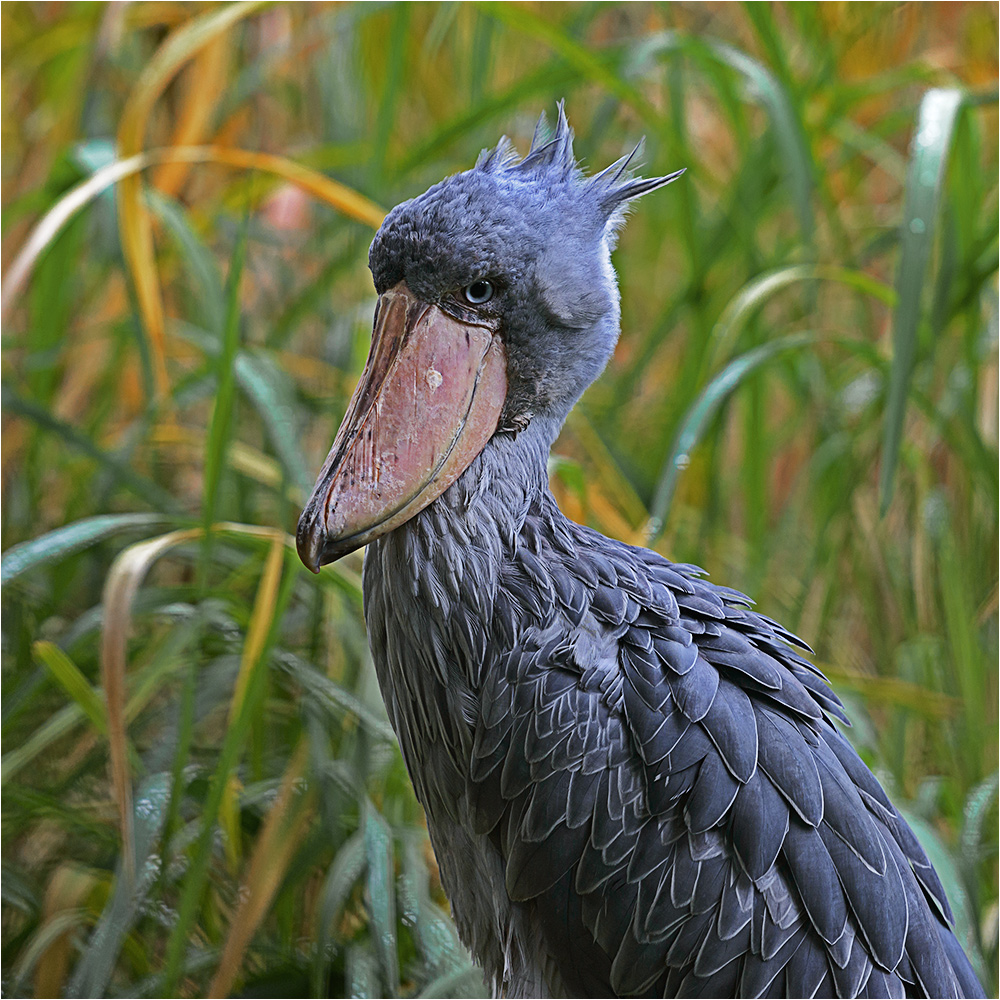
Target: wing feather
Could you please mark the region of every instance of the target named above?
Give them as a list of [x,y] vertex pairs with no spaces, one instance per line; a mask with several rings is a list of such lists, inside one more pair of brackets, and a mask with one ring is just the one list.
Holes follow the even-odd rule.
[[[948,949],[947,904],[939,881],[920,846],[879,785],[829,719],[843,717],[842,707],[818,671],[787,644],[806,646],[750,608],[743,595],[707,584],[696,568],[666,564],[654,554],[621,546],[593,555],[586,529],[570,528],[574,539],[555,552],[539,531],[503,582],[508,591],[497,602],[497,634],[513,636],[508,656],[485,676],[469,761],[470,802],[476,830],[489,835],[502,853],[510,899],[537,908],[551,959],[581,991],[690,996],[892,996],[946,986],[957,996],[974,990],[975,979]],[[463,645],[477,652],[472,636]]]

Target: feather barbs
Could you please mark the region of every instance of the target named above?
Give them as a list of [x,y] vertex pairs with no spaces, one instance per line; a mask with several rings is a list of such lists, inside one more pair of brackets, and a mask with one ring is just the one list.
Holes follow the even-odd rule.
[[600,172],[588,178],[583,173],[573,151],[574,133],[567,120],[564,101],[559,101],[555,131],[551,132],[544,112],[539,116],[528,153],[520,160],[512,141],[506,136],[502,137],[494,148],[482,150],[475,168],[491,174],[502,174],[511,179],[551,185],[572,185],[577,195],[594,203],[605,220],[620,221],[620,214],[629,201],[667,185],[684,173],[684,168],[660,177],[644,178],[634,176],[630,168],[641,154],[645,141],[641,139],[631,151]]

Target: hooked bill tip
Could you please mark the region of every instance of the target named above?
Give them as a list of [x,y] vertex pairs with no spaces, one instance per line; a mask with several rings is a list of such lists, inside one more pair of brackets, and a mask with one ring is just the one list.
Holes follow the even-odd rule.
[[306,523],[304,517],[299,523],[296,540],[297,551],[301,561],[313,574],[318,574],[321,568],[320,557],[320,550],[322,546],[322,538],[321,533],[317,532],[312,525]]

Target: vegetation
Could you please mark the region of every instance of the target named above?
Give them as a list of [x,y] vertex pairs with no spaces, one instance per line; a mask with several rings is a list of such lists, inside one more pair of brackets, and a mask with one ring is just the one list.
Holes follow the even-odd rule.
[[623,337],[609,372],[586,396],[558,442],[552,485],[570,516],[708,570],[810,641],[857,723],[849,735],[910,818],[947,884],[963,939],[989,990],[997,990],[997,12],[995,4],[164,4],[3,4],[3,23],[3,991],[6,996],[471,995],[483,988],[451,925],[420,815],[377,692],[361,616],[360,555],[310,575],[298,562],[289,536],[366,355],[373,301],[365,252],[381,210],[468,165],[505,131],[525,150],[538,113],[564,96],[584,164],[602,168],[644,136],[647,173],[687,167],[683,180],[638,205],[615,255],[623,292]]

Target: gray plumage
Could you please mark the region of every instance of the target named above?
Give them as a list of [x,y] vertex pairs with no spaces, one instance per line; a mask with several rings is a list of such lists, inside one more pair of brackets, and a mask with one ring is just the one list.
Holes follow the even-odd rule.
[[626,202],[666,181],[632,179],[626,158],[596,177],[584,178],[572,157],[572,135],[561,109],[553,138],[540,127],[527,158],[518,162],[505,139],[476,165],[390,212],[371,248],[371,268],[380,294],[402,280],[425,302],[441,303],[476,279],[489,278],[497,292],[483,310],[500,318],[507,352],[508,392],[498,431],[461,477],[429,507],[368,546],[364,571],[365,614],[381,689],[428,826],[458,928],[497,996],[983,996],[982,990],[951,928],[952,917],[940,881],[909,828],[832,721],[844,712],[799,640],[753,609],[747,597],[704,580],[700,570],[606,538],[563,517],[547,487],[546,456],[569,409],[612,354],[619,327],[618,293],[609,257]]

